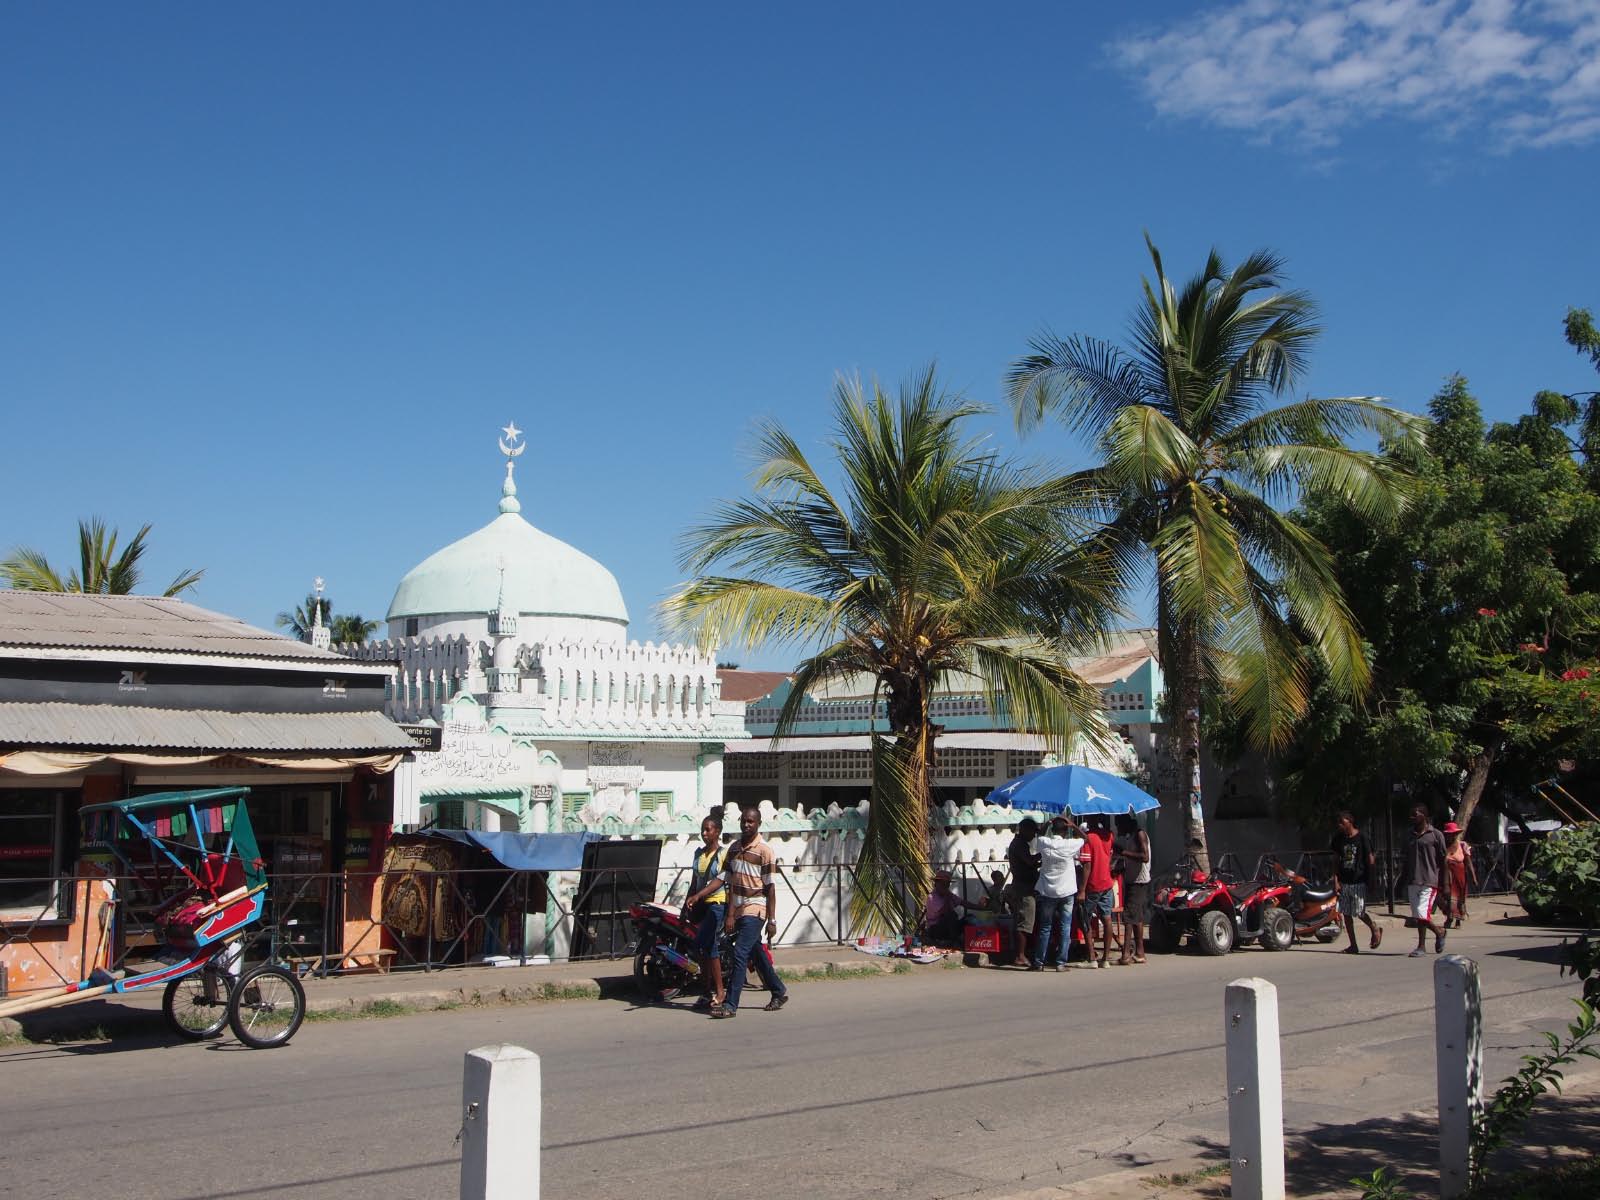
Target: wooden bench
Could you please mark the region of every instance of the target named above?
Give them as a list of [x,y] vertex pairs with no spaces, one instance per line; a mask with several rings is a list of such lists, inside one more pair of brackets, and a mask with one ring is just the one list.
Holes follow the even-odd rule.
[[395,949],[385,948],[352,950],[342,955],[285,956],[284,961],[300,972],[303,966],[319,963],[326,959],[333,971],[354,971],[367,970],[382,974],[388,973],[391,965],[390,961],[396,954]]

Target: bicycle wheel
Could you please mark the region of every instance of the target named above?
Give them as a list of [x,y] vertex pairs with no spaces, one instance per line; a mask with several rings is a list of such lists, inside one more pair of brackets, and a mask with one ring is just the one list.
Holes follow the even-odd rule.
[[171,1029],[179,1036],[188,1040],[204,1040],[218,1036],[228,1022],[231,994],[232,977],[224,970],[208,965],[190,975],[170,981],[165,987],[162,1003],[163,1016]]
[[257,967],[246,975],[235,988],[228,1007],[228,1022],[235,1036],[244,1044],[252,1048],[273,1048],[287,1043],[302,1023],[305,1011],[305,996],[299,980],[285,967],[269,963]]

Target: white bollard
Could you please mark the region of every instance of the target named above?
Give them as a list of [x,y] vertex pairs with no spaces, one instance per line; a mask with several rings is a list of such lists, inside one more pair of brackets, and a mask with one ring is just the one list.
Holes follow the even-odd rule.
[[1477,966],[1473,960],[1452,953],[1434,960],[1437,1089],[1440,1127],[1440,1197],[1449,1200],[1465,1195],[1470,1185],[1470,1146],[1472,1125],[1483,1104],[1483,1057],[1481,999]]
[[463,1082],[462,1151],[459,1192],[460,1200],[537,1200],[540,1190],[541,1100],[541,1065],[539,1055],[519,1046],[504,1044],[480,1047],[465,1054]]
[[1231,1194],[1234,1200],[1285,1200],[1285,1184],[1281,1064],[1276,986],[1264,979],[1246,978],[1227,984],[1225,995],[1225,1028],[1231,1176]]

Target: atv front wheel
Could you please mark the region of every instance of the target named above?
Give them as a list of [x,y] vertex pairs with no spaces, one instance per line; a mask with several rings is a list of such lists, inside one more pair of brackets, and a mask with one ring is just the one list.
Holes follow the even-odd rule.
[[1283,908],[1273,907],[1263,911],[1260,941],[1263,948],[1270,951],[1280,951],[1289,949],[1293,944],[1295,936],[1294,922],[1290,913]]
[[1203,953],[1212,956],[1222,956],[1227,954],[1233,949],[1235,942],[1235,929],[1232,921],[1226,913],[1214,910],[1204,913],[1200,918],[1196,932],[1196,939]]

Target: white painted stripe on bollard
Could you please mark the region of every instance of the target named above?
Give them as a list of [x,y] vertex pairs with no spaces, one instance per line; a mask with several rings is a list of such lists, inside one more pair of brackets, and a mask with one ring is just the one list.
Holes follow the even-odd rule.
[[1434,963],[1437,1086],[1440,1129],[1440,1195],[1443,1200],[1453,1200],[1466,1194],[1470,1185],[1470,1149],[1472,1125],[1483,1104],[1483,1053],[1481,1001],[1477,964],[1472,960],[1455,954],[1439,957]]
[[1231,1196],[1236,1200],[1284,1200],[1285,1192],[1281,1064],[1276,986],[1264,979],[1246,978],[1228,983],[1225,995],[1225,1029],[1231,1175]]
[[462,1151],[459,1196],[463,1200],[538,1200],[540,1189],[541,1103],[541,1063],[538,1055],[520,1046],[501,1044],[476,1048],[465,1055],[463,1081]]

